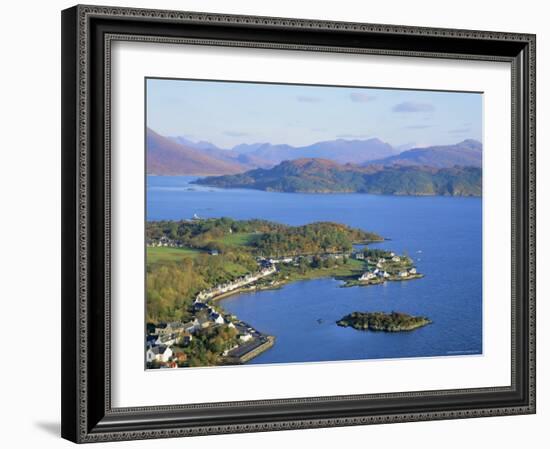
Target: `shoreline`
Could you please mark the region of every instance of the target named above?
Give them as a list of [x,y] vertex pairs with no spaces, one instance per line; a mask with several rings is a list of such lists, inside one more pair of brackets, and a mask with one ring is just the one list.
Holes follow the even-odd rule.
[[[220,238],[236,231],[237,238],[226,244],[238,257],[242,252],[244,259],[223,257],[226,247],[210,249],[209,255],[195,261],[204,272],[202,280],[206,288],[194,294],[193,304],[184,310],[193,320],[190,333],[211,327],[222,326],[216,331],[200,334],[201,340],[185,353],[186,357],[177,362],[184,367],[203,363],[220,365],[245,363],[274,345],[276,337],[265,334],[252,325],[242,322],[237,315],[228,313],[221,301],[240,295],[270,290],[278,290],[295,282],[330,278],[339,287],[365,286],[382,284],[386,282],[411,280],[423,277],[413,265],[413,260],[407,255],[397,255],[392,251],[380,249],[368,250],[369,245],[382,244],[389,239],[374,232],[369,232],[333,222],[315,222],[296,231],[289,225],[275,224],[259,220],[240,221],[229,218],[212,219],[204,225],[202,220],[193,218],[178,224],[188,232],[181,231],[178,235],[203,235]],[[159,223],[151,226],[151,235],[147,241],[148,247],[171,247],[175,245],[184,250],[196,250],[198,241],[205,252],[209,247],[203,241],[178,238],[174,230],[166,231]],[[274,232],[278,239],[268,240],[265,248],[259,245],[260,250],[247,248],[249,243],[241,234],[248,238],[252,232]],[[183,268],[171,263],[172,270],[178,275]],[[262,249],[266,252],[276,256],[263,256]],[[226,325],[236,330],[226,332]],[[207,234],[214,229],[218,234]],[[218,348],[226,349],[221,354]],[[191,360],[186,364],[187,357]]]
[[401,282],[421,279],[425,277],[425,275],[421,273],[415,274],[405,278],[398,277],[389,279],[377,279],[374,281],[369,281],[345,280],[343,275],[338,275],[326,273],[320,276],[280,280],[275,285],[255,286],[240,288],[230,292],[227,292],[212,298],[209,301],[217,302],[228,298],[234,295],[246,293],[253,293],[272,290],[278,290],[293,283],[298,282],[311,281],[330,278],[336,281],[342,282],[339,288],[364,287],[381,285],[387,282]]
[[[249,190],[269,193],[292,194],[317,195],[350,195],[352,194],[397,197],[430,198],[434,197],[453,198],[477,198],[481,199],[483,196],[482,194],[478,195],[471,194],[467,195],[448,195],[425,193],[409,193],[403,192],[391,193],[369,192],[365,192],[349,190],[335,191],[288,191],[269,189],[252,188],[240,185],[236,186],[223,186],[223,187],[205,183],[195,182],[196,181],[202,179],[200,175],[197,175],[198,179],[187,184],[192,185],[196,185],[224,190]],[[184,176],[197,176],[195,175],[147,175],[150,176]],[[211,177],[212,175],[206,175],[203,177]],[[217,176],[221,175],[213,175]]]
[[417,274],[410,275],[407,277],[399,277],[384,279],[379,279],[364,281],[360,281],[356,280],[348,281],[341,285],[342,288],[361,287],[365,287],[373,285],[381,285],[387,282],[401,282],[420,279],[426,276],[423,274],[419,273]]

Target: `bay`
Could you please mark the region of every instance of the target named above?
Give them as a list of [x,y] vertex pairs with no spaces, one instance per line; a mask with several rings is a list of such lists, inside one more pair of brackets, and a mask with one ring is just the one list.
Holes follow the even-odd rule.
[[[190,184],[194,177],[147,176],[147,220],[180,220],[197,215],[204,218],[225,216],[237,219],[261,218],[291,225],[298,225],[319,221],[334,221],[377,233],[391,240],[371,246],[407,253],[413,258],[419,272],[426,274],[423,279],[365,287],[341,288],[341,282],[333,279],[318,279],[293,283],[276,290],[236,295],[221,301],[223,308],[261,331],[276,337],[276,345],[248,363],[282,363],[412,357],[448,356],[482,353],[482,202],[481,198],[391,196],[360,194],[307,194],[268,192],[240,189],[220,189]],[[353,311],[396,311],[427,316],[434,323],[414,331],[397,333],[365,332],[336,326],[336,320]]]

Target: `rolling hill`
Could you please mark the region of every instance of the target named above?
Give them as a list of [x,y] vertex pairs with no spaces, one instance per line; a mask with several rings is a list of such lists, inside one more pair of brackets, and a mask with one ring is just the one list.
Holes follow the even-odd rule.
[[363,193],[403,195],[481,196],[481,169],[477,167],[436,168],[421,166],[390,166],[370,165],[366,167],[350,164],[343,165],[326,159],[306,158],[290,161],[285,161],[270,169],[256,169],[241,174],[202,178],[196,181],[197,184],[226,188],[245,188],[270,191],[314,193]]

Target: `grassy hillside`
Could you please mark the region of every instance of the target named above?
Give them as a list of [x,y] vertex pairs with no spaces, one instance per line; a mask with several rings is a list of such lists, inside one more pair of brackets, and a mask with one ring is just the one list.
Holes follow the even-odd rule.
[[[248,273],[256,272],[260,269],[258,256],[273,256],[350,251],[353,243],[383,239],[378,235],[337,223],[323,222],[299,226],[289,226],[263,220],[234,220],[230,218],[185,221],[166,221],[148,222],[146,226],[147,250],[147,321],[152,323],[175,320],[185,320],[189,318],[192,301],[199,291],[228,282]],[[313,267],[304,261],[303,271],[294,270],[296,276],[321,276],[333,274],[348,274],[358,262],[352,260],[349,267],[335,271],[334,263],[325,266],[318,263]],[[155,246],[162,243],[170,246]],[[311,267],[314,273],[307,274]]]

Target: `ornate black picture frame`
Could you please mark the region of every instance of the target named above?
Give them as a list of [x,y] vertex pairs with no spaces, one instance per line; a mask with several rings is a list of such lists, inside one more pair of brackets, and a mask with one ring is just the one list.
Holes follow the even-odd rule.
[[[535,35],[525,34],[322,21],[91,6],[76,6],[62,12],[62,399],[62,436],[74,442],[88,442],[156,438],[223,433],[247,432],[535,413]],[[110,213],[110,53],[111,43],[118,40],[169,43],[187,43],[274,49],[499,61],[510,62],[512,70],[512,143],[512,234],[511,386],[460,390],[409,392],[204,404],[115,408],[111,406],[110,337],[111,333],[110,308]]]

